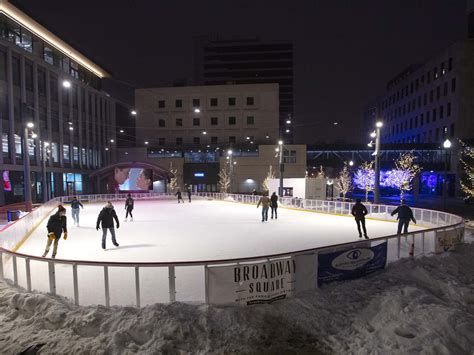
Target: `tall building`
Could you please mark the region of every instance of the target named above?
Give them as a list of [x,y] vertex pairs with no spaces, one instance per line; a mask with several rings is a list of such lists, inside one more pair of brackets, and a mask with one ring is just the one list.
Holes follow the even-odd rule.
[[286,142],[291,143],[293,139],[294,100],[293,87],[294,83],[293,56],[293,43],[281,41],[262,41],[258,39],[225,40],[221,39],[197,38],[195,44],[195,80],[198,85],[250,84],[279,83],[279,125],[280,137]]
[[[2,151],[0,155],[3,177],[2,191],[0,191],[0,204],[7,204],[24,200],[23,171],[23,159],[29,159],[31,165],[32,193],[33,201],[40,201],[44,198],[42,184],[48,186],[46,191],[49,196],[91,192],[93,186],[89,181],[89,173],[115,160],[115,149],[109,149],[115,140],[115,101],[101,90],[101,80],[110,74],[41,25],[5,0],[0,0],[0,132],[2,139]],[[35,125],[27,131],[28,153],[24,151],[22,143],[25,138],[25,128],[28,121]]]

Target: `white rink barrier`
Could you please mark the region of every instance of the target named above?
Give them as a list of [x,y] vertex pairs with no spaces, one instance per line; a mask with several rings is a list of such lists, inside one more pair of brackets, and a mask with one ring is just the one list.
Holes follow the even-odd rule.
[[[464,222],[461,217],[440,211],[412,208],[418,224],[425,226],[427,229],[400,235],[392,235],[311,249],[291,251],[285,253],[246,258],[218,260],[198,260],[190,262],[109,262],[51,259],[17,253],[15,250],[44,219],[60,204],[70,201],[71,197],[59,197],[49,201],[13,223],[0,230],[0,279],[6,279],[14,285],[22,287],[29,291],[47,292],[72,299],[75,304],[132,305],[139,307],[146,304],[161,303],[180,301],[185,302],[214,303],[209,297],[209,270],[217,266],[227,266],[250,265],[258,263],[269,263],[311,256],[330,251],[357,248],[363,245],[375,246],[383,242],[387,241],[387,261],[392,262],[401,258],[435,253],[437,236],[454,232],[463,234]],[[309,200],[285,197],[280,199],[280,206],[346,216],[350,216],[353,202]],[[214,193],[196,193],[194,197],[238,203],[256,204],[261,196]],[[381,205],[367,205],[369,212],[368,218],[394,221],[390,214],[397,206]],[[104,194],[100,195],[79,195],[81,202],[99,202],[124,200],[128,194]],[[175,195],[163,193],[140,193],[131,195],[136,200],[174,199]],[[127,290],[134,293],[128,300],[120,300],[120,295],[115,294],[111,285],[115,279],[119,279],[120,291]],[[88,287],[89,280],[82,280],[85,270],[93,270],[98,282],[92,292]]]

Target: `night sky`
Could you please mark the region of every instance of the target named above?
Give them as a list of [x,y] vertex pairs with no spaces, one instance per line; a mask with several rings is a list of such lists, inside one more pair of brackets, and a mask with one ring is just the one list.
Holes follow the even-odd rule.
[[257,36],[264,40],[292,40],[295,45],[295,140],[302,143],[331,142],[343,139],[351,144],[359,142],[362,107],[383,91],[386,82],[410,64],[421,62],[453,42],[466,37],[465,0],[422,0],[390,1],[386,0],[268,1],[159,1],[155,0],[113,1],[16,0],[12,3],[113,74],[114,78],[140,87],[168,86],[176,79],[193,79],[193,37],[202,35],[239,36]]

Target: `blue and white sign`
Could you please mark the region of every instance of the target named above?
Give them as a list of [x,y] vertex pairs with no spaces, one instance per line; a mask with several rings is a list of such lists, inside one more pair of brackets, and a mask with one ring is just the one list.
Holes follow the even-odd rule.
[[385,267],[387,256],[387,242],[385,242],[373,247],[369,247],[357,248],[318,255],[318,285],[334,281],[357,278],[368,274]]
[[201,172],[195,172],[194,175],[194,177],[204,177],[205,175],[205,173]]

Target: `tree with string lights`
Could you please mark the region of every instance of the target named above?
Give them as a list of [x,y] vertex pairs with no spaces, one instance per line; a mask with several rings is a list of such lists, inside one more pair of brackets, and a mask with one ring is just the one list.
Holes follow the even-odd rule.
[[343,195],[343,199],[345,200],[346,194],[352,190],[352,178],[347,165],[345,162],[343,168],[340,172],[338,176],[338,178],[337,185],[340,191]]
[[174,168],[172,163],[171,161],[170,166],[168,171],[172,177],[170,179],[169,186],[169,190],[172,192],[176,191],[175,190],[178,186],[178,172],[177,168]]
[[218,184],[219,188],[222,193],[227,193],[230,187],[231,183],[231,176],[229,170],[225,165],[220,171],[218,175],[219,179],[219,183]]
[[400,200],[404,199],[405,193],[412,189],[412,182],[416,175],[421,171],[421,167],[415,163],[416,156],[411,152],[401,154],[395,162],[395,169],[389,172],[388,173],[384,185],[396,188],[400,191]]
[[471,146],[461,141],[460,141],[462,148],[460,161],[463,172],[461,176],[460,183],[460,188],[464,195],[464,199],[467,201],[474,199],[474,148]]
[[369,192],[374,190],[375,180],[375,172],[373,168],[374,160],[370,162],[365,162],[361,164],[354,177],[354,182],[357,187],[361,189],[365,190],[365,201],[368,202],[368,196]]
[[271,179],[275,179],[275,174],[273,170],[272,165],[270,165],[269,168],[269,170],[265,179],[262,184],[263,191],[269,191],[270,189],[270,188],[269,184]]

